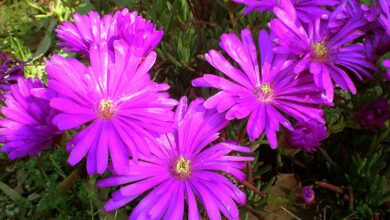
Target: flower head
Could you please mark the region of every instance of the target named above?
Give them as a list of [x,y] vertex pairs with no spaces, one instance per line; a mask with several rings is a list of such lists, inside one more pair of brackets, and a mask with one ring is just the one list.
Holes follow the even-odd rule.
[[386,59],[385,61],[384,59],[383,65],[386,69],[387,68],[385,75],[385,79],[390,80],[390,59]]
[[377,3],[380,10],[379,22],[383,27],[386,31],[387,35],[390,36],[390,4],[388,0],[377,0]]
[[386,99],[376,99],[367,105],[363,107],[360,111],[355,114],[354,119],[360,126],[364,128],[377,129],[383,127],[385,121],[389,119],[390,119],[390,115],[388,103]]
[[365,41],[367,53],[367,55],[371,62],[376,62],[379,57],[388,52],[390,48],[390,13],[389,15],[390,8],[390,4],[385,1],[377,1],[376,6],[367,6],[362,3],[362,9],[363,13],[369,22],[370,29],[366,35]]
[[68,161],[71,165],[78,163],[83,157],[87,156],[87,167],[88,173],[102,173],[106,170],[110,155],[114,168],[118,173],[127,171],[128,165],[128,158],[130,154],[136,161],[140,153],[148,155],[154,143],[154,139],[161,133],[172,131],[173,127],[172,122],[173,112],[171,111],[178,101],[169,98],[169,96],[165,91],[170,87],[165,84],[159,84],[152,81],[148,72],[156,59],[156,52],[151,52],[145,58],[143,48],[130,47],[123,41],[119,40],[114,42],[114,54],[109,50],[107,44],[92,45],[89,54],[91,66],[87,67],[75,59],[68,59],[55,55],[47,62],[48,82],[49,88],[58,93],[58,97],[51,99],[50,105],[61,112],[52,121],[62,130],[77,128],[84,124],[88,125],[67,144],[67,150],[71,151]]
[[117,18],[118,30],[120,38],[125,40],[129,45],[134,46],[139,48],[143,48],[146,54],[155,49],[161,40],[163,36],[163,30],[156,30],[156,25],[140,16],[135,12],[130,13],[127,8],[122,10],[123,11],[119,11],[113,16]]
[[294,127],[294,131],[288,131],[285,136],[285,140],[288,146],[294,148],[301,148],[308,152],[312,152],[316,151],[316,147],[320,146],[322,141],[327,137],[326,129],[325,125],[319,123],[315,121],[310,120],[305,122],[300,120]]
[[[339,4],[340,0],[291,0],[299,15],[303,20],[307,20],[312,17],[320,18],[321,17],[326,17],[331,13],[323,8],[323,6],[335,6]],[[280,0],[232,0],[237,3],[241,3],[246,5],[244,12],[244,14],[250,13],[251,11],[256,10],[260,12],[268,11],[272,12],[275,6],[281,6],[284,2]]]
[[97,12],[92,11],[87,15],[81,15],[76,13],[74,16],[74,23],[70,22],[65,22],[60,25],[56,31],[59,38],[64,41],[58,44],[61,46],[66,47],[66,51],[77,52],[88,56],[90,45],[95,44],[99,45],[104,42],[108,44],[109,48],[113,50],[113,42],[118,39],[122,39],[131,47],[143,48],[144,53],[146,55],[158,45],[162,38],[163,34],[163,30],[157,30],[155,25],[150,21],[144,19],[135,12],[130,13],[127,8],[117,12],[113,15],[109,14],[101,18]]
[[312,186],[304,186],[306,187],[302,187],[301,192],[301,198],[305,204],[309,205],[314,203],[315,201],[315,193]]
[[355,19],[360,18],[360,20],[367,23],[375,21],[377,16],[378,12],[377,8],[373,6],[368,6],[364,4],[360,5],[360,1],[356,0],[342,0],[339,5],[335,8],[329,16],[328,21],[328,26],[332,32],[338,32],[351,18]]
[[315,84],[320,88],[325,89],[328,101],[333,101],[334,91],[333,81],[343,89],[356,93],[356,89],[352,80],[346,72],[354,73],[355,76],[361,80],[365,77],[371,79],[372,77],[368,69],[376,70],[376,67],[368,59],[366,55],[365,45],[362,43],[355,43],[354,41],[365,34],[367,21],[360,16],[356,17],[352,17],[340,28],[335,33],[329,26],[329,19],[314,19],[307,23],[301,23],[298,18],[293,6],[287,1],[283,8],[277,7],[273,8],[277,17],[270,22],[270,28],[275,34],[277,39],[276,43],[280,46],[275,50],[279,53],[288,54],[296,54],[299,60],[294,69],[295,74],[308,69],[313,75]]
[[0,121],[0,140],[4,144],[1,149],[2,152],[7,152],[10,159],[14,159],[26,156],[34,156],[46,148],[52,145],[61,134],[61,132],[52,122],[52,120],[58,112],[51,108],[47,99],[40,98],[37,94],[41,93],[45,89],[43,83],[38,79],[25,79],[21,77],[17,79],[17,84],[11,85],[10,88],[10,92],[5,95],[5,104],[7,105],[2,108],[2,114],[6,117]]
[[333,11],[329,16],[328,21],[328,25],[330,29],[331,27],[331,31],[336,32],[340,30],[352,17],[361,17],[363,14],[363,12],[359,5],[360,2],[357,0],[342,0],[340,3]]
[[371,28],[369,32],[367,33],[365,37],[365,41],[366,55],[371,62],[374,63],[378,60],[378,58],[386,53],[387,53],[390,48],[390,35],[387,35],[386,31],[383,28],[380,24],[375,22],[376,23],[373,23]]
[[[0,53],[0,90],[4,91],[8,91],[11,84],[13,84],[17,82],[17,78],[24,75],[23,68],[25,66],[25,62],[21,60],[14,58],[8,57],[5,53],[1,52]],[[2,93],[0,93],[0,96],[2,100]]]
[[262,63],[258,64],[256,48],[251,33],[246,29],[241,32],[241,40],[234,34],[223,34],[221,40],[220,45],[223,49],[233,60],[239,64],[240,69],[233,66],[217,50],[212,50],[205,55],[206,59],[212,66],[226,75],[230,80],[216,75],[206,74],[202,77],[195,80],[191,83],[195,86],[206,87],[212,87],[222,90],[205,101],[205,107],[209,109],[215,108],[220,112],[228,111],[225,118],[229,120],[234,118],[242,119],[248,116],[247,130],[250,140],[257,139],[264,130],[272,148],[276,148],[277,144],[277,139],[276,134],[279,129],[280,124],[289,129],[292,129],[292,125],[286,117],[280,113],[284,113],[298,120],[314,120],[324,123],[322,116],[322,110],[316,105],[325,103],[322,97],[322,91],[315,86],[310,75],[311,74],[302,74],[298,76],[292,72],[293,63],[288,56],[273,53],[274,47],[272,36],[269,36],[266,31],[262,30],[259,35],[260,54],[261,62]]
[[245,162],[254,158],[228,154],[232,152],[250,152],[249,148],[225,142],[210,146],[210,143],[219,137],[218,131],[227,125],[224,115],[214,110],[208,110],[203,107],[203,100],[199,98],[193,101],[187,106],[187,99],[183,96],[176,110],[175,121],[177,128],[173,133],[162,135],[159,139],[160,145],[155,150],[150,157],[141,156],[137,165],[131,159],[128,165],[132,168],[124,175],[115,175],[97,182],[98,187],[109,187],[127,184],[113,194],[111,198],[104,207],[105,211],[111,211],[121,207],[146,193],[145,196],[133,210],[129,219],[183,219],[185,202],[188,207],[188,219],[201,219],[197,203],[197,199],[202,203],[210,219],[221,219],[220,212],[229,219],[238,219],[239,215],[236,203],[243,205],[246,199],[245,193],[236,187],[224,174],[233,176],[240,181],[245,180],[245,174],[240,170],[245,168]]
[[101,18],[97,11],[91,11],[86,15],[81,15],[77,13],[73,15],[74,22],[64,22],[56,29],[57,37],[64,41],[59,43],[59,46],[66,47],[65,51],[78,53],[88,55],[91,44],[100,44],[101,42],[112,43],[116,39],[118,34],[117,25],[117,21],[112,15],[108,14]]

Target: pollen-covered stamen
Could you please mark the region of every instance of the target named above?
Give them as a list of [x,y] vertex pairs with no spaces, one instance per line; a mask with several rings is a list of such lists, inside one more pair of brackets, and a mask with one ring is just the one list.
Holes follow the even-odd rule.
[[173,168],[175,176],[179,178],[180,179],[187,178],[191,173],[191,161],[186,159],[182,156],[179,156],[179,157],[174,164]]
[[254,92],[254,96],[255,94],[256,98],[263,102],[267,102],[272,100],[273,92],[273,91],[269,83],[264,83],[260,85],[256,87],[255,86]]
[[312,44],[312,47],[316,56],[321,57],[322,57],[328,54],[328,52],[326,44],[323,42],[317,42]]
[[107,119],[113,117],[113,116],[115,113],[115,107],[112,101],[113,100],[102,100],[99,105],[98,110],[98,115],[100,118],[104,118]]
[[261,89],[262,93],[267,95],[268,94],[272,93],[272,90],[269,84],[270,83],[266,83],[262,85],[261,84]]

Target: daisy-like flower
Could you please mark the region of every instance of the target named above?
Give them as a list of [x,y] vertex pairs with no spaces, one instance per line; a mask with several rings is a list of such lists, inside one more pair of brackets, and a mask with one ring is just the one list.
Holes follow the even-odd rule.
[[390,59],[385,59],[387,60],[384,60],[383,64],[385,68],[387,68],[385,75],[385,78],[388,80],[390,80]]
[[388,102],[387,100],[382,98],[378,98],[378,99],[372,101],[365,106],[358,112],[354,115],[354,119],[360,126],[360,127],[372,129],[374,130],[382,128],[384,126],[384,122],[390,119],[390,114]]
[[72,166],[78,163],[83,157],[87,157],[87,169],[89,174],[97,173],[101,174],[106,170],[110,155],[114,168],[119,173],[127,172],[128,166],[128,156],[131,155],[136,161],[139,153],[149,155],[154,139],[161,133],[172,131],[172,119],[173,115],[172,108],[177,104],[176,100],[170,99],[168,93],[164,92],[170,88],[167,84],[159,84],[152,81],[148,73],[156,58],[156,53],[152,52],[144,58],[144,51],[140,48],[129,47],[124,41],[114,41],[114,55],[108,48],[107,44],[92,45],[89,54],[91,66],[87,67],[76,59],[68,59],[55,55],[46,63],[48,75],[48,87],[60,95],[55,98],[51,99],[50,106],[62,112],[54,118],[53,122],[62,130],[77,128],[83,125],[88,125],[67,143],[67,150],[71,151],[68,161]]
[[13,84],[17,82],[17,78],[18,78],[24,75],[23,68],[25,66],[25,62],[21,60],[7,56],[6,54],[0,51],[0,91],[0,100],[2,100],[3,96],[2,90],[3,91],[8,91],[11,84]]
[[250,152],[250,148],[224,142],[209,146],[211,142],[217,140],[219,136],[218,131],[227,125],[228,121],[224,119],[224,115],[214,110],[208,110],[203,107],[203,99],[199,98],[193,101],[187,106],[187,100],[184,96],[180,101],[175,114],[176,131],[159,137],[160,145],[154,151],[151,157],[141,157],[137,164],[130,160],[128,165],[131,167],[127,173],[122,175],[117,175],[101,180],[97,183],[98,187],[112,187],[127,184],[113,194],[111,199],[105,204],[104,211],[111,211],[119,208],[145,194],[145,196],[130,214],[129,219],[183,219],[185,202],[188,204],[188,220],[201,219],[197,203],[197,199],[202,203],[210,219],[221,219],[220,212],[229,219],[239,219],[239,213],[236,203],[244,206],[246,198],[245,194],[223,174],[231,175],[239,181],[244,181],[246,177],[241,170],[246,167],[245,162],[255,158],[228,154],[232,152]]
[[295,73],[299,73],[307,69],[313,74],[315,83],[320,88],[325,89],[328,100],[332,102],[334,94],[334,88],[332,80],[342,88],[356,94],[356,89],[354,84],[347,72],[351,72],[361,80],[365,77],[371,79],[372,77],[369,72],[369,69],[376,70],[376,66],[369,62],[365,50],[365,45],[362,43],[354,43],[355,40],[365,34],[366,26],[366,20],[359,17],[355,18],[353,17],[338,31],[333,33],[331,28],[328,27],[328,20],[316,19],[307,24],[301,23],[298,18],[292,4],[287,0],[285,0],[284,8],[274,7],[275,14],[278,18],[271,21],[269,25],[271,29],[275,34],[277,38],[276,43],[280,46],[275,50],[279,53],[299,55],[299,61],[294,70]]
[[390,37],[379,23],[380,22],[373,22],[371,26],[370,31],[367,33],[365,37],[365,41],[366,55],[372,63],[375,63],[379,57],[383,55],[389,51],[390,47]]
[[196,79],[191,83],[195,86],[206,87],[212,87],[222,90],[209,98],[204,104],[207,109],[215,108],[220,112],[227,111],[226,119],[230,120],[234,118],[243,119],[249,115],[249,119],[247,125],[247,132],[251,141],[257,139],[264,130],[272,148],[277,148],[277,133],[280,124],[289,129],[292,129],[292,125],[286,117],[281,114],[281,111],[299,120],[316,120],[323,123],[322,112],[316,105],[324,103],[322,96],[322,90],[318,89],[315,85],[310,74],[302,74],[298,76],[292,72],[292,60],[288,60],[288,56],[273,53],[274,45],[272,42],[273,38],[268,35],[266,31],[262,30],[259,36],[259,43],[261,63],[261,70],[259,70],[259,66],[256,49],[252,36],[249,30],[245,29],[241,32],[242,41],[234,34],[222,34],[220,45],[223,49],[234,61],[238,63],[241,69],[239,69],[230,64],[218,51],[212,50],[206,54],[206,60],[215,68],[231,79],[229,80],[219,76],[208,74]]
[[119,37],[125,40],[129,45],[141,48],[143,48],[146,54],[155,49],[161,40],[163,36],[163,30],[156,30],[156,25],[140,16],[135,12],[130,13],[127,8],[122,10],[123,11],[118,11],[114,16],[117,20]]
[[113,15],[109,14],[101,18],[97,12],[92,11],[87,15],[81,15],[76,13],[73,17],[75,22],[64,22],[56,30],[57,36],[64,41],[59,43],[60,46],[66,47],[66,51],[81,53],[81,54],[88,55],[90,46],[94,43],[98,45],[105,41],[112,50],[113,42],[118,39],[123,39],[131,46],[143,48],[146,55],[156,47],[163,37],[163,30],[157,30],[155,25],[150,21],[144,19],[135,12],[130,13],[127,8],[117,12]]
[[364,4],[360,5],[360,1],[356,0],[342,0],[340,4],[336,7],[330,15],[329,17],[328,26],[333,32],[337,32],[352,18],[356,19],[356,18],[360,17],[362,20],[366,20],[366,22],[372,22],[376,20],[376,15],[377,17],[378,12],[377,8],[373,6],[368,6]]
[[102,19],[97,11],[90,11],[88,15],[81,15],[76,12],[73,16],[74,22],[64,22],[56,29],[57,37],[64,41],[57,44],[60,46],[65,47],[65,51],[70,52],[74,52],[79,53],[84,55],[88,55],[91,44],[99,44],[102,42],[106,42],[112,43],[116,39],[118,35],[117,24],[117,20],[110,14],[105,15]]
[[379,19],[380,24],[384,27],[388,36],[390,36],[390,2],[387,0],[377,0],[377,4],[380,10],[380,14]]
[[[307,19],[311,17],[321,17],[327,16],[331,13],[323,8],[323,6],[336,6],[341,2],[338,0],[291,0],[294,6],[302,19]],[[284,3],[280,0],[233,0],[234,2],[243,4],[247,5],[244,11],[244,14],[247,14],[254,10],[261,12],[268,11],[272,12],[274,7]]]
[[320,146],[322,141],[327,137],[326,126],[322,124],[312,120],[304,122],[300,120],[294,127],[294,131],[288,131],[285,136],[285,140],[288,146],[292,148],[301,148],[308,152],[315,152],[316,148]]
[[17,79],[17,84],[11,85],[10,88],[10,92],[5,95],[5,105],[1,111],[4,117],[0,122],[0,141],[4,144],[1,149],[2,152],[7,152],[10,159],[14,159],[26,156],[34,156],[46,148],[51,146],[61,136],[61,132],[51,121],[58,112],[50,107],[49,100],[40,98],[36,94],[41,93],[42,90],[45,90],[44,86],[39,79],[25,79],[21,77]]
[[300,196],[302,201],[307,205],[311,205],[315,203],[315,191],[314,191],[312,186],[304,186],[306,187],[302,187],[300,191],[301,191]]

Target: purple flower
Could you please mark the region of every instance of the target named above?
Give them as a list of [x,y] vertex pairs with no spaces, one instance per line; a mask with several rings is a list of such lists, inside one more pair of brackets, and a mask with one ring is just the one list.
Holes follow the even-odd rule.
[[144,19],[135,12],[129,13],[128,9],[124,9],[121,11],[117,11],[113,16],[109,14],[101,18],[97,12],[92,11],[87,15],[81,15],[76,13],[74,16],[74,23],[70,22],[65,22],[60,25],[56,31],[59,38],[64,41],[58,44],[61,46],[66,47],[66,51],[77,52],[88,56],[90,46],[94,43],[98,45],[104,42],[108,43],[109,47],[112,51],[113,42],[118,39],[123,39],[131,46],[143,48],[146,55],[155,48],[161,40],[163,36],[163,30],[157,30],[153,23]]
[[[0,90],[4,91],[8,91],[10,87],[10,84],[13,84],[17,82],[17,78],[24,75],[23,68],[26,64],[21,60],[14,58],[8,57],[5,53],[1,52],[0,53]],[[3,95],[0,91],[0,99],[2,99]]]
[[151,52],[145,58],[143,49],[130,47],[124,41],[114,41],[115,52],[109,50],[107,44],[92,45],[89,54],[91,66],[87,67],[76,59],[68,59],[55,55],[47,62],[48,82],[48,87],[58,93],[59,97],[51,99],[50,105],[62,112],[55,117],[53,121],[62,131],[86,125],[67,145],[67,150],[71,151],[68,161],[72,166],[78,163],[83,157],[87,157],[87,169],[89,174],[97,173],[101,174],[105,171],[110,157],[116,172],[121,173],[126,172],[128,168],[128,156],[131,155],[136,161],[139,154],[149,155],[155,139],[161,133],[172,131],[172,119],[173,115],[172,108],[177,104],[177,100],[169,99],[168,93],[164,92],[170,88],[167,84],[159,84],[152,81],[148,73],[156,58],[156,52]]
[[354,43],[355,40],[364,35],[366,28],[366,20],[359,17],[353,17],[338,31],[333,33],[331,28],[328,27],[328,20],[317,19],[305,24],[301,24],[297,17],[295,10],[291,4],[285,4],[284,9],[277,7],[273,8],[278,18],[271,21],[270,26],[271,30],[275,33],[279,47],[275,49],[279,53],[290,54],[294,54],[299,57],[299,61],[294,70],[295,74],[307,69],[313,74],[315,83],[320,88],[325,89],[328,100],[333,101],[334,91],[333,81],[344,90],[350,91],[355,95],[356,89],[353,82],[346,72],[351,72],[361,80],[365,77],[372,79],[368,69],[376,70],[376,66],[369,62],[366,56],[365,45],[361,43]]
[[371,62],[376,62],[379,57],[384,54],[387,53],[390,48],[390,37],[379,23],[375,22],[374,22],[370,30],[366,35],[365,40],[366,55]]
[[378,7],[374,6],[370,6],[365,4],[361,4],[360,8],[363,14],[363,17],[369,22],[376,22],[379,11]]
[[385,75],[385,79],[390,80],[390,59],[386,59],[385,61],[384,59],[383,65],[386,69],[387,68]]
[[[370,29],[366,36],[365,42],[366,46],[368,52],[367,55],[371,62],[376,62],[379,57],[380,56],[388,52],[390,48],[390,35],[387,33],[389,32],[386,28],[390,30],[390,22],[385,20],[384,12],[381,8],[380,2],[378,2],[377,6],[373,6],[369,7],[364,5],[361,6],[363,13],[370,23]],[[387,11],[390,10],[388,7]],[[383,5],[389,3],[384,3]]]
[[163,135],[159,138],[160,144],[150,157],[141,156],[139,162],[129,161],[130,170],[124,175],[117,175],[101,180],[97,183],[98,187],[109,187],[127,184],[113,194],[111,199],[105,204],[104,211],[111,211],[119,208],[145,194],[145,196],[133,210],[128,219],[183,219],[185,201],[188,207],[188,219],[201,219],[197,203],[197,199],[202,203],[210,219],[221,219],[220,212],[229,219],[240,219],[236,204],[245,205],[246,195],[222,174],[232,175],[240,181],[246,180],[245,174],[240,170],[246,167],[245,162],[255,158],[228,154],[232,152],[250,152],[250,148],[224,142],[209,146],[210,143],[218,139],[219,135],[218,131],[227,125],[228,121],[224,119],[224,115],[214,110],[208,110],[203,107],[203,99],[199,98],[193,101],[187,106],[187,99],[183,96],[176,110],[175,121],[177,128],[173,133]]
[[163,30],[157,30],[155,24],[148,20],[146,20],[140,16],[135,12],[129,13],[128,9],[124,9],[116,13],[114,17],[118,17],[117,18],[119,37],[125,40],[128,44],[136,47],[143,48],[146,54],[155,49],[161,40],[163,36]]
[[253,11],[254,10],[256,10],[260,12],[268,11],[272,11],[273,7],[278,5],[280,1],[276,0],[237,0],[233,0],[234,2],[244,4],[246,5],[246,7],[244,11],[244,14],[247,14]]
[[390,119],[390,115],[389,110],[388,103],[386,99],[385,99],[380,98],[373,101],[367,105],[362,108],[359,112],[355,114],[354,119],[361,127],[365,128],[374,129],[378,129],[382,127],[383,127],[385,121],[389,119]]
[[301,193],[301,197],[304,203],[308,205],[311,204],[313,204],[315,201],[315,193],[312,186],[305,186],[304,188],[303,186]]
[[79,53],[84,55],[88,55],[91,44],[100,44],[104,42],[112,43],[116,38],[118,34],[117,25],[117,20],[113,18],[110,14],[106,15],[101,19],[98,12],[92,11],[87,15],[81,15],[77,13],[73,15],[74,23],[70,22],[64,22],[56,29],[57,37],[63,40],[63,42],[59,42],[59,46],[66,47],[65,51],[70,52],[74,52]]
[[360,5],[360,1],[356,0],[342,0],[340,4],[336,7],[330,15],[329,17],[328,26],[333,32],[337,32],[352,18],[356,19],[356,18],[360,17],[360,19],[364,20],[367,22],[372,22],[376,20],[375,17],[377,16],[378,12],[377,8],[372,6],[368,6],[364,4]]
[[311,120],[305,122],[300,120],[294,127],[294,131],[288,131],[285,136],[285,140],[288,146],[294,148],[301,148],[308,152],[315,152],[317,147],[321,145],[321,143],[327,136],[326,130],[326,126],[315,121]]
[[61,132],[52,122],[53,118],[58,112],[51,108],[48,100],[40,98],[36,94],[42,93],[45,89],[43,83],[38,79],[25,79],[21,77],[17,79],[17,84],[11,85],[10,88],[10,92],[5,95],[5,105],[2,109],[2,114],[6,117],[0,121],[0,141],[4,144],[1,149],[2,152],[7,152],[10,159],[14,159],[26,156],[34,156],[46,148],[51,146],[60,137]]
[[195,86],[206,87],[212,87],[222,90],[209,98],[204,104],[207,109],[216,108],[220,112],[227,111],[226,119],[230,120],[234,118],[243,119],[249,115],[249,119],[247,125],[247,131],[251,141],[256,140],[264,130],[272,148],[277,148],[277,139],[276,134],[279,129],[279,123],[288,129],[292,129],[292,125],[286,117],[281,114],[282,112],[287,114],[298,120],[309,120],[313,119],[323,123],[322,110],[317,106],[324,103],[322,96],[322,90],[318,89],[315,85],[310,74],[302,74],[298,76],[292,73],[292,60],[288,60],[288,56],[273,53],[274,47],[272,36],[268,36],[267,32],[262,30],[259,35],[259,43],[261,63],[261,70],[259,70],[256,47],[253,41],[252,34],[246,29],[241,32],[242,41],[234,34],[222,34],[220,45],[227,54],[238,64],[241,69],[237,68],[229,63],[218,51],[212,50],[205,55],[206,59],[212,66],[226,75],[230,80],[211,74],[206,74],[202,77],[196,79],[191,83]]
[[[330,14],[328,10],[323,9],[322,6],[336,6],[341,2],[338,0],[291,0],[298,13],[300,14],[301,19],[306,20],[313,16],[318,18],[326,16]],[[233,0],[234,2],[239,3],[245,4],[247,6],[244,11],[244,14],[247,14],[254,10],[261,12],[268,11],[272,12],[275,6],[279,6],[284,3],[280,0]]]
[[390,4],[388,0],[377,0],[377,3],[379,7],[381,13],[379,17],[379,23],[383,26],[386,31],[387,35],[390,36]]

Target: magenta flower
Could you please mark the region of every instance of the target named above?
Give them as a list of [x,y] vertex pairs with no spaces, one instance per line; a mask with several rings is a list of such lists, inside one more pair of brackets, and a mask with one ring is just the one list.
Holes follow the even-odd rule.
[[124,9],[115,13],[114,17],[116,17],[118,26],[119,37],[127,42],[131,46],[140,47],[138,48],[143,48],[146,54],[155,49],[161,40],[163,36],[163,30],[156,30],[156,25],[140,16],[139,17],[137,12],[129,13],[128,9]]
[[390,80],[390,59],[386,59],[385,61],[384,59],[383,65],[386,69],[387,68],[385,75],[385,79]]
[[142,48],[146,55],[155,48],[161,40],[163,36],[163,30],[157,30],[153,23],[144,19],[135,12],[129,13],[128,9],[124,9],[121,11],[117,11],[113,16],[109,14],[101,18],[97,12],[92,11],[87,15],[81,15],[76,13],[74,16],[74,23],[70,22],[64,22],[56,30],[57,36],[64,41],[58,44],[61,46],[66,47],[66,51],[81,53],[81,54],[88,55],[90,46],[94,43],[98,45],[104,42],[108,43],[109,47],[112,51],[113,42],[118,39],[123,39],[131,46]]
[[275,33],[279,47],[275,49],[278,53],[289,54],[294,54],[299,57],[299,61],[294,70],[295,73],[299,73],[307,69],[313,74],[315,83],[320,88],[325,89],[328,100],[333,101],[334,91],[333,81],[344,90],[350,91],[354,94],[357,92],[353,82],[346,72],[351,72],[361,80],[365,77],[371,79],[372,77],[368,70],[376,70],[376,66],[369,62],[365,52],[365,47],[363,43],[354,43],[355,40],[364,35],[366,28],[366,20],[360,17],[352,18],[338,31],[333,33],[331,28],[329,28],[327,20],[316,19],[307,24],[301,24],[293,7],[292,4],[285,4],[284,9],[277,7],[273,8],[278,18],[271,21],[270,26],[271,30]]
[[[367,5],[365,4],[361,4],[360,7],[361,10],[364,18],[369,22],[376,22],[379,11],[378,7],[374,6]],[[349,0],[351,1],[353,0]]]
[[[294,5],[296,9],[298,14],[300,14],[301,19],[307,20],[309,18],[314,17],[318,18],[327,16],[331,13],[323,8],[323,6],[336,6],[341,2],[338,0],[291,0]],[[246,5],[244,12],[244,14],[247,14],[254,10],[261,12],[268,11],[272,12],[274,7],[283,4],[283,0],[232,0],[237,3],[241,3]]]
[[242,41],[234,34],[223,34],[221,38],[220,45],[223,49],[233,60],[239,64],[240,69],[233,66],[217,50],[212,50],[205,56],[207,61],[215,68],[223,73],[232,80],[229,80],[219,76],[208,74],[196,79],[191,83],[195,86],[206,87],[212,87],[222,90],[205,101],[205,107],[209,109],[216,108],[220,112],[227,111],[226,119],[230,120],[234,118],[243,119],[249,115],[249,119],[247,125],[247,132],[251,141],[256,140],[264,130],[272,148],[276,148],[277,144],[277,139],[276,134],[279,129],[279,123],[288,129],[292,129],[292,125],[286,117],[281,114],[282,112],[298,120],[316,120],[324,124],[322,116],[322,111],[317,104],[323,104],[322,91],[316,87],[310,74],[302,74],[298,76],[292,73],[292,60],[288,60],[288,56],[282,55],[277,55],[273,53],[274,46],[272,36],[268,36],[267,32],[262,30],[259,35],[259,43],[261,63],[261,71],[258,64],[256,47],[253,41],[252,34],[246,29],[241,32]]
[[294,131],[288,131],[285,136],[285,140],[288,146],[292,148],[301,148],[308,152],[316,152],[316,147],[320,146],[322,141],[327,137],[326,126],[315,121],[311,120],[305,122],[300,120],[294,127]]
[[73,15],[74,23],[70,22],[64,22],[56,29],[57,37],[64,41],[59,43],[59,46],[66,47],[65,51],[70,52],[74,52],[79,53],[84,55],[88,55],[90,47],[93,43],[96,44],[100,44],[103,42],[112,42],[116,39],[118,34],[117,25],[117,20],[113,18],[110,14],[106,15],[101,19],[98,12],[92,11],[87,15],[81,15],[77,13]]
[[24,76],[23,67],[27,64],[21,60],[15,58],[9,57],[4,53],[0,51],[0,100],[4,99],[3,98],[3,91],[9,91],[10,87],[11,84],[15,84],[17,82],[17,78]]
[[48,82],[48,87],[58,93],[59,97],[51,99],[50,106],[62,112],[55,117],[53,121],[62,131],[86,125],[67,145],[67,150],[71,151],[68,161],[72,166],[78,163],[83,157],[87,156],[87,169],[89,174],[97,173],[101,174],[105,171],[110,157],[116,172],[121,173],[126,172],[128,168],[128,156],[131,155],[136,161],[139,154],[149,155],[155,138],[161,133],[172,131],[172,119],[173,115],[172,108],[177,104],[177,100],[169,99],[168,93],[162,92],[169,89],[169,85],[156,83],[150,80],[149,71],[156,59],[156,53],[152,52],[144,58],[144,51],[139,48],[129,47],[124,41],[114,41],[114,55],[104,43],[98,46],[92,44],[89,55],[91,66],[87,67],[76,59],[68,59],[55,55],[47,62]]
[[361,127],[366,128],[373,129],[373,130],[382,128],[384,125],[385,121],[390,119],[390,115],[388,103],[386,99],[380,98],[375,100],[363,107],[360,111],[355,114],[354,119]]
[[109,187],[127,184],[113,194],[111,199],[105,204],[104,211],[111,211],[119,208],[145,194],[145,196],[133,210],[128,219],[183,219],[185,202],[188,207],[188,219],[201,219],[197,203],[197,199],[202,203],[210,219],[221,219],[220,212],[229,219],[239,219],[238,209],[235,203],[245,205],[246,195],[222,173],[232,175],[240,181],[246,180],[245,174],[240,170],[246,167],[245,162],[255,158],[228,154],[232,152],[250,152],[250,148],[240,146],[230,143],[224,142],[209,146],[214,141],[218,139],[219,135],[218,131],[227,125],[228,121],[224,119],[224,115],[214,110],[208,110],[203,107],[203,99],[199,98],[191,102],[187,109],[187,99],[183,96],[176,110],[175,121],[177,128],[173,133],[163,135],[159,138],[160,144],[155,150],[150,157],[141,156],[139,162],[129,161],[130,170],[123,175],[117,175],[101,180],[97,183],[98,187]]
[[329,16],[328,21],[328,27],[334,32],[338,32],[351,18],[355,19],[359,18],[364,21],[364,19],[367,23],[375,21],[378,14],[378,11],[376,7],[370,6],[363,4],[360,5],[360,1],[356,0],[342,0],[341,2],[333,11]]
[[304,186],[306,187],[302,187],[301,192],[301,198],[303,202],[307,205],[310,205],[315,203],[315,193],[312,186]]
[[[384,14],[383,14],[385,10],[381,10],[381,6],[379,1],[376,6],[368,6],[362,5],[362,10],[369,22],[370,28],[365,38],[365,42],[367,54],[368,57],[371,62],[375,63],[379,57],[388,52],[390,48],[390,36],[386,29],[386,25],[390,31],[390,21],[386,22]],[[385,3],[381,5],[388,4],[389,3]]]
[[390,4],[388,0],[377,0],[378,8],[379,6],[380,12],[379,23],[384,27],[388,36],[390,36]]
[[53,117],[58,113],[54,109],[50,108],[49,101],[41,98],[35,95],[45,90],[43,83],[38,79],[25,79],[21,77],[17,79],[17,84],[11,85],[10,88],[10,92],[5,95],[5,105],[2,109],[2,114],[4,115],[4,119],[0,120],[0,141],[4,144],[1,149],[2,152],[7,152],[10,159],[14,159],[26,156],[35,156],[44,149],[50,147],[61,136],[61,132],[52,122]]
[[378,60],[378,58],[388,52],[390,48],[390,37],[383,28],[378,22],[374,22],[370,30],[366,35],[365,37],[365,41],[366,55],[371,62],[374,63]]

